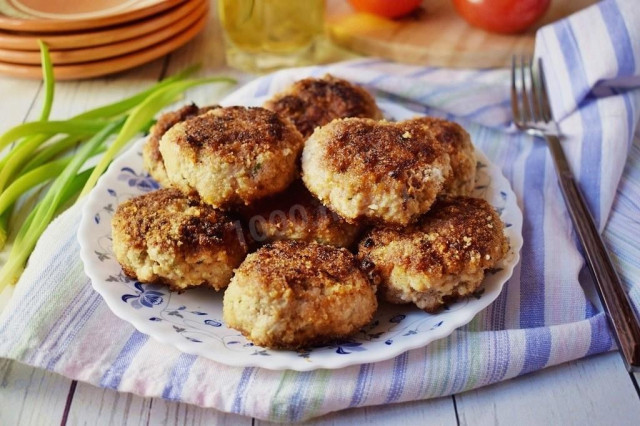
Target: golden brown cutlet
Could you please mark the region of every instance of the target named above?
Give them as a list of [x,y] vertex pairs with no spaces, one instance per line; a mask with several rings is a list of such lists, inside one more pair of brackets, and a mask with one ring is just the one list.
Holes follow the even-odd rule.
[[360,226],[348,223],[344,219],[321,204],[306,188],[301,181],[297,180],[286,190],[274,196],[262,199],[242,210],[242,214],[253,239],[259,242],[268,242],[287,239],[296,240],[310,241],[341,247],[350,247],[360,231]]
[[247,246],[238,221],[232,220],[229,216],[202,203],[197,199],[183,195],[179,190],[172,188],[165,188],[130,199],[119,205],[112,219],[113,250],[118,261],[127,275],[145,283],[159,283],[167,285],[173,290],[181,290],[197,286],[208,286],[218,290],[226,287],[233,273],[233,269],[239,265],[247,254]]
[[292,121],[301,134],[306,138],[312,134],[315,128],[325,125],[335,119],[354,117],[381,119],[383,115],[378,108],[374,99],[366,90],[346,80],[340,79],[330,75],[326,75],[322,78],[308,78],[297,81],[283,92],[277,94],[271,99],[265,103],[265,107],[276,112]]
[[258,107],[246,107],[234,106],[215,109],[177,124],[164,134],[160,141],[160,147],[168,177],[172,184],[186,193],[197,193],[203,201],[217,208],[228,208],[239,205],[247,205],[259,199],[282,191],[298,176],[298,159],[304,143],[301,135],[290,122],[271,111]]
[[357,118],[348,118],[334,121],[319,129],[306,141],[302,157],[303,180],[308,189],[325,205],[349,221],[355,222],[362,219],[401,226],[411,223],[428,210],[441,190],[444,182],[451,172],[449,156],[435,140],[432,133],[422,126],[416,126],[408,130],[398,123]]
[[508,243],[504,234],[504,225],[491,205],[482,199],[461,196],[457,197],[445,197],[436,202],[430,211],[415,224],[402,229],[374,228],[360,242],[358,256],[362,266],[379,286],[380,292],[386,300],[395,303],[413,303],[428,312],[437,311],[447,301],[472,294],[480,287],[486,270],[495,266],[508,251]]
[[223,305],[224,320],[229,326],[238,330],[256,344],[276,348],[295,349],[349,336],[371,321],[377,307],[375,290],[358,267],[355,258],[347,249],[299,241],[278,241],[260,248],[257,252],[250,254],[238,269],[225,293]]

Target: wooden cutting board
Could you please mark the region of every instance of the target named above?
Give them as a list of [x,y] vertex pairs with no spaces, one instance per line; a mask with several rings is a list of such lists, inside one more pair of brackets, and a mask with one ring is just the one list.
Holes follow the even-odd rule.
[[327,0],[327,20],[329,36],[335,43],[365,55],[381,57],[401,62],[425,65],[465,68],[481,68],[502,67],[510,63],[513,54],[533,54],[536,29],[546,24],[560,19],[597,2],[597,0],[552,0],[550,8],[536,26],[521,34],[513,35],[505,35],[490,33],[467,24],[455,11],[451,0],[425,0],[421,9],[406,17],[396,20],[390,20],[371,15],[356,13],[346,0]]

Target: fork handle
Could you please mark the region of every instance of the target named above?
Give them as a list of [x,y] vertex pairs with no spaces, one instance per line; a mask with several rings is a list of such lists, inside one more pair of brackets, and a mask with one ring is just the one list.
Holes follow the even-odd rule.
[[589,211],[583,196],[574,178],[561,145],[559,138],[549,134],[545,138],[550,149],[558,176],[559,185],[577,234],[585,252],[587,263],[595,279],[598,294],[610,323],[615,331],[616,340],[621,351],[628,371],[640,371],[640,325],[626,293],[599,232]]

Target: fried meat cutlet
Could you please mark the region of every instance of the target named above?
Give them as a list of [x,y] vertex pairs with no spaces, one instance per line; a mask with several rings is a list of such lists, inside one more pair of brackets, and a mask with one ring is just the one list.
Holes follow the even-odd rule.
[[249,256],[237,270],[224,296],[223,307],[223,317],[227,325],[238,330],[255,344],[272,348],[296,349],[324,343],[336,339],[348,337],[370,322],[377,308],[376,291],[359,268],[354,257],[347,249],[299,241],[278,241],[263,247]]
[[378,108],[374,99],[366,90],[346,80],[340,79],[330,75],[326,75],[322,78],[308,78],[297,81],[284,91],[277,94],[271,99],[265,103],[265,108],[272,110],[289,119],[305,138],[309,137],[317,127],[323,126],[335,119],[354,117],[377,119],[382,119],[382,113]]
[[408,130],[400,124],[369,119],[349,118],[335,121],[316,130],[306,142],[302,157],[303,180],[308,189],[325,205],[349,221],[356,222],[361,219],[401,226],[411,223],[428,210],[440,192],[451,171],[449,156],[434,139],[432,133],[420,125]]
[[504,225],[492,206],[482,199],[461,196],[442,198],[415,224],[403,229],[393,229],[386,227],[375,228],[366,235],[360,243],[358,255],[362,267],[378,285],[379,292],[384,299],[393,303],[413,303],[427,312],[435,312],[445,304],[475,293],[480,287],[487,269],[494,267],[508,252],[508,243],[504,233]]
[[297,180],[283,192],[271,197],[260,200],[242,211],[244,217],[253,240],[260,242],[272,242],[278,240],[301,240],[309,242],[313,241],[324,244],[340,247],[349,247],[355,240],[360,230],[360,226],[348,223],[344,219],[321,204],[306,188],[301,181]]
[[264,108],[234,106],[215,109],[177,124],[164,134],[160,141],[160,147],[168,177],[172,184],[187,194],[195,193],[206,203],[218,208],[250,204],[256,200],[283,191],[298,176],[298,159],[304,143],[301,135],[289,121]]
[[179,291],[192,287],[205,286],[220,290],[227,286],[236,267],[242,262],[247,253],[247,246],[238,222],[196,199],[185,196],[177,189],[165,188],[136,197],[119,205],[113,217],[112,226],[113,250],[118,261],[127,275],[141,282],[162,284]]

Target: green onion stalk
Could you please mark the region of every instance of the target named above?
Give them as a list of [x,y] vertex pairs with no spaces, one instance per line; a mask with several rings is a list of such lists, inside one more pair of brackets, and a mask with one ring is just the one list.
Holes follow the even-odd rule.
[[[52,106],[55,86],[55,82],[52,63],[48,47],[42,40],[38,40],[38,42],[41,54],[41,60],[43,76],[43,81],[45,89],[45,95],[42,109],[40,114],[39,121],[44,122],[48,120]],[[0,215],[0,249],[4,246],[7,236],[7,231],[10,213],[10,211],[7,211]],[[0,161],[0,171],[3,172],[5,168],[6,162],[9,156],[7,156]],[[4,149],[0,148],[0,152]],[[2,191],[2,187],[0,187],[0,191]]]
[[117,121],[105,126],[82,146],[54,181],[44,197],[34,210],[32,221],[28,220],[19,231],[7,261],[0,271],[0,283],[14,283],[20,275],[28,258],[40,236],[54,217],[55,212],[64,201],[66,190],[74,179],[83,165],[90,157],[92,152],[100,146],[122,123]]

